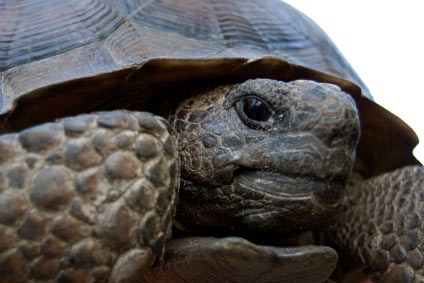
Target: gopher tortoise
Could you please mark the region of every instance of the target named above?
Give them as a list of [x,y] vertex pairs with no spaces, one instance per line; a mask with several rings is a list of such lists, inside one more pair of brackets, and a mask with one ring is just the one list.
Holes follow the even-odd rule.
[[[422,239],[424,207],[423,168],[411,153],[418,141],[416,135],[404,122],[374,102],[367,88],[323,31],[302,13],[277,0],[70,0],[0,0],[0,145],[0,282],[308,282],[339,281],[349,271],[360,270],[378,282],[424,282],[424,243]],[[338,261],[341,263],[330,279]]]

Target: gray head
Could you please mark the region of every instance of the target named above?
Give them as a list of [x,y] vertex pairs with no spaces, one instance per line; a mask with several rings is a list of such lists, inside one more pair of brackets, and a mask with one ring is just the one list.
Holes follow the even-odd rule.
[[334,85],[305,81],[286,82],[264,79],[255,79],[239,84],[221,86],[211,90],[202,91],[181,103],[170,119],[177,132],[181,164],[182,182],[177,220],[184,225],[207,228],[212,227],[252,234],[265,232],[271,234],[285,234],[312,229],[335,212],[340,206],[344,187],[351,170],[359,137],[359,122],[358,113],[353,99]]

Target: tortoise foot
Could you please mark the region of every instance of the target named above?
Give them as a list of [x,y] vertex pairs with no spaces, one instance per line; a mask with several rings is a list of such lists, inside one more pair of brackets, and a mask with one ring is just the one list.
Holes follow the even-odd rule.
[[212,283],[225,282],[253,282],[257,283],[274,282],[298,283],[302,282],[307,283],[322,282],[330,276],[337,263],[337,253],[329,247],[317,246],[310,246],[283,248],[256,245],[242,238],[232,237],[219,239],[206,237],[190,237],[171,241],[167,248],[164,262],[149,271],[144,277],[142,282],[148,283],[161,282],[177,283],[188,282],[208,282]]

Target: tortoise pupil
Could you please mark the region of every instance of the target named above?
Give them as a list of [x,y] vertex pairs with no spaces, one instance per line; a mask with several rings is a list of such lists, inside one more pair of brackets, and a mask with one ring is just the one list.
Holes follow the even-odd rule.
[[269,119],[271,114],[267,106],[264,102],[259,99],[250,97],[249,97],[244,100],[243,111],[247,117],[253,120],[254,120],[262,122],[266,121]]

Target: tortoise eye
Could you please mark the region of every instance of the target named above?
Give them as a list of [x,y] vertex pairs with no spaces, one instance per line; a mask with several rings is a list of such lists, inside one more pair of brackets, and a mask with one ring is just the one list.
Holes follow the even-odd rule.
[[262,128],[266,127],[267,121],[271,118],[272,114],[272,110],[268,103],[260,98],[256,96],[246,96],[237,102],[236,108],[239,115],[245,124],[250,127],[255,128]]
[[262,100],[255,98],[251,97],[247,97],[243,102],[243,111],[247,117],[251,119],[256,121],[263,122],[267,121],[270,117],[271,113],[268,108],[268,104],[267,106]]

